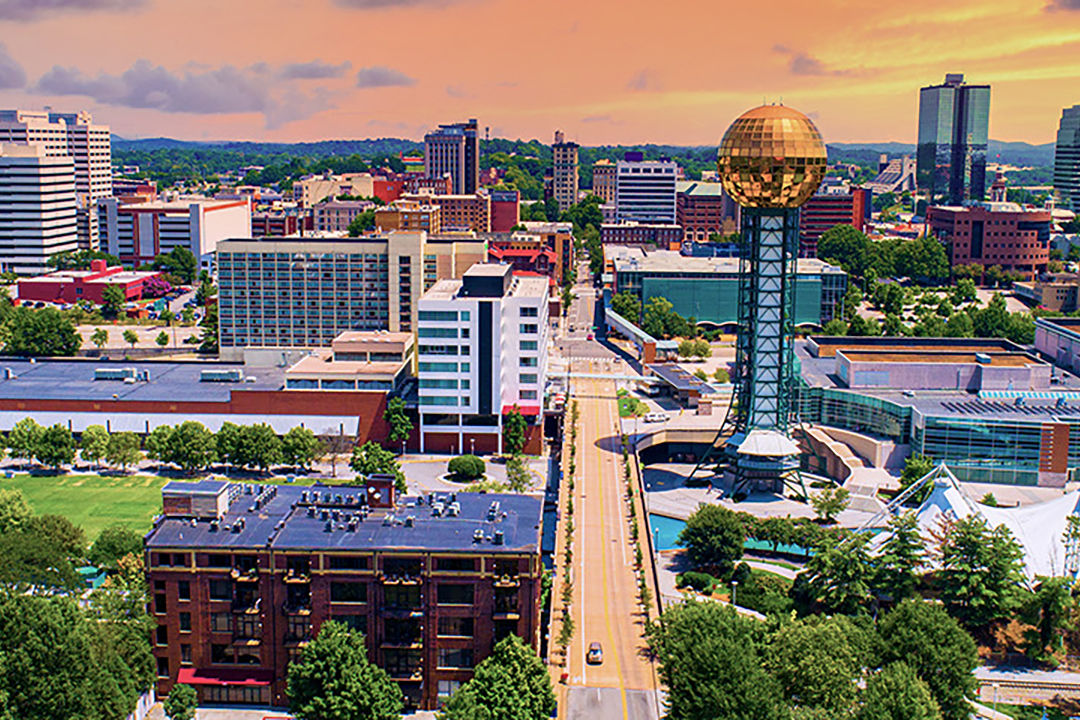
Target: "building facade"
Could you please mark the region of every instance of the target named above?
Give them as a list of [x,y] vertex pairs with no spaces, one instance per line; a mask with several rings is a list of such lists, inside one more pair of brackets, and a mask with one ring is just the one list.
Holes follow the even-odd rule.
[[286,706],[287,666],[328,620],[364,632],[369,658],[398,683],[410,708],[436,709],[473,675],[473,670],[506,635],[517,634],[535,649],[539,645],[541,564],[540,551],[541,499],[520,495],[458,493],[396,498],[392,476],[371,476],[363,486],[323,486],[310,489],[289,485],[236,485],[218,481],[170,482],[162,489],[163,511],[146,540],[146,564],[152,599],[158,695],[166,695],[176,682],[195,686],[201,704],[217,703]]
[[739,231],[739,206],[724,193],[720,183],[711,183],[696,181],[681,181],[676,183],[676,224],[682,227],[684,240],[699,242],[708,241],[711,235],[730,235]]
[[683,228],[677,224],[670,224],[635,222],[601,224],[600,233],[602,245],[624,245],[653,246],[659,249],[678,249],[683,239]]
[[984,200],[990,95],[990,85],[970,85],[964,82],[963,74],[947,74],[943,85],[923,87],[920,91],[917,161],[917,181],[920,191],[929,194],[931,204],[940,200],[957,206],[967,199],[979,201]]
[[1014,295],[1036,306],[1063,313],[1071,313],[1080,308],[1078,304],[1078,292],[1080,292],[1080,276],[1074,273],[1048,273],[1033,281],[1012,283]]
[[97,199],[112,196],[111,136],[109,127],[93,123],[92,115],[85,111],[74,113],[55,113],[46,111],[4,110],[0,112],[0,142],[30,143],[42,145],[49,157],[66,155],[72,158],[74,167],[79,247],[85,249],[98,249],[98,233],[96,207]]
[[409,199],[399,199],[382,208],[377,209],[375,213],[375,227],[383,231],[401,230],[406,231],[422,231],[434,234],[441,232],[442,227],[441,218],[441,208],[427,201],[431,199],[426,197],[421,200]]
[[305,215],[302,219],[298,214],[275,212],[258,212],[252,213],[251,232],[251,237],[283,237],[295,235],[301,230],[314,230],[314,225],[309,215]]
[[479,167],[478,125],[477,119],[470,119],[469,122],[440,125],[438,129],[425,135],[425,163],[426,173],[429,178],[442,178],[445,174],[450,176],[453,195],[464,195],[476,193],[478,187]]
[[330,200],[315,205],[312,209],[313,220],[315,229],[322,232],[342,232],[347,231],[350,224],[366,211],[375,208],[375,203],[371,201],[351,200]]
[[618,222],[633,222],[674,224],[676,220],[676,185],[678,170],[676,163],[671,160],[645,161],[641,152],[626,152],[624,159],[616,163],[616,216]]
[[1054,177],[1054,186],[1061,199],[1075,211],[1080,212],[1080,104],[1063,110],[1056,139]]
[[441,229],[445,231],[471,231],[481,233],[491,232],[492,197],[485,191],[468,194],[440,195],[435,196],[425,195],[406,195],[405,199],[436,205],[439,209]]
[[84,300],[97,304],[104,302],[104,288],[111,286],[119,288],[126,300],[138,300],[142,298],[144,285],[152,278],[160,277],[161,273],[157,271],[130,271],[118,266],[108,267],[104,259],[95,259],[88,270],[64,270],[30,278],[20,279],[18,283],[18,294],[20,301],[46,301],[61,304],[73,304]]
[[70,155],[49,155],[42,144],[0,143],[0,263],[4,272],[34,275],[46,272],[48,258],[58,253],[74,251],[79,248],[78,242],[74,163]]
[[520,223],[519,194],[517,190],[489,190],[490,200],[490,232],[503,233],[510,232]]
[[805,203],[800,212],[799,236],[800,240],[800,257],[817,257],[817,241],[828,230],[837,225],[851,225],[861,232],[865,230],[867,220],[872,208],[872,196],[870,190],[846,186],[822,186],[820,190]]
[[592,193],[601,198],[603,204],[614,203],[616,198],[616,164],[606,159],[599,159],[592,165]]
[[1052,214],[1050,210],[1027,210],[1013,202],[987,202],[963,207],[932,207],[927,211],[931,232],[947,245],[952,265],[977,264],[987,268],[994,266],[1022,273],[1029,279],[1046,270],[1049,259]]
[[420,299],[417,329],[421,448],[429,452],[502,452],[503,417],[515,408],[534,421],[540,417],[546,378],[549,334],[548,295],[549,281],[542,277],[515,277],[509,265],[482,264],[471,267],[460,280],[441,280]]
[[577,203],[579,188],[578,144],[573,142],[567,142],[562,131],[555,131],[555,141],[552,146],[553,156],[553,166],[554,196],[558,204],[560,211],[565,210]]

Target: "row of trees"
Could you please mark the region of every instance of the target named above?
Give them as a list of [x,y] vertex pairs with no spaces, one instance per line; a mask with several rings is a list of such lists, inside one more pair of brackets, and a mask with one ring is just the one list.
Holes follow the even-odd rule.
[[934,238],[924,237],[912,240],[891,239],[872,241],[863,233],[850,225],[838,225],[824,232],[818,242],[817,257],[839,265],[851,275],[861,280],[870,281],[882,277],[907,277],[924,284],[937,284],[950,277],[950,264],[944,246]]

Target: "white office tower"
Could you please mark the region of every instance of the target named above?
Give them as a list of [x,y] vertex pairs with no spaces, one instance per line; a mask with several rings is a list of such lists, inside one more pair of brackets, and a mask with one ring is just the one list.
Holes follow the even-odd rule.
[[43,146],[35,144],[0,143],[0,271],[30,275],[39,274],[48,269],[46,263],[49,257],[57,253],[78,250],[74,164],[72,158],[66,155],[49,156]]
[[17,110],[0,110],[0,142],[9,142],[39,144],[45,148],[47,156],[70,156],[74,163],[78,220],[78,247],[85,249],[98,249],[98,233],[96,204],[99,199],[112,196],[111,134],[108,126],[94,124],[90,112],[60,113],[58,112]]
[[468,269],[460,280],[440,280],[419,300],[417,330],[420,421],[422,449],[428,452],[502,452],[502,428],[505,416],[516,408],[533,425],[541,419],[549,333],[547,277],[514,277],[510,265],[478,264]]
[[1055,153],[1054,187],[1062,199],[1072,210],[1080,212],[1080,104],[1063,110],[1058,132]]
[[676,183],[678,171],[677,164],[673,160],[645,161],[641,152],[627,152],[624,160],[618,161],[616,168],[616,220],[620,223],[635,221],[640,222],[674,224],[676,220]]

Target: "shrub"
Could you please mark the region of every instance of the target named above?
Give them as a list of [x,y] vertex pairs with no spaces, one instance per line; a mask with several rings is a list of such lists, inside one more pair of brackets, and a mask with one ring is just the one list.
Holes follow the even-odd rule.
[[448,472],[458,481],[471,481],[481,478],[485,472],[485,464],[481,459],[473,455],[467,454],[451,459],[448,464]]
[[689,587],[699,592],[703,592],[708,590],[717,582],[713,576],[706,573],[692,571],[688,571],[679,575],[676,579],[676,583],[677,587]]

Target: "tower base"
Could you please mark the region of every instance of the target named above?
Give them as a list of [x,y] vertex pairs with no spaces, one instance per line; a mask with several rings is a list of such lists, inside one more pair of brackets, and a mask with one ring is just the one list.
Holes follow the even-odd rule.
[[783,494],[785,487],[798,484],[799,448],[786,434],[773,430],[753,430],[748,434],[736,433],[730,437],[724,447],[724,454],[727,464],[724,477],[731,482],[733,493],[768,492]]

